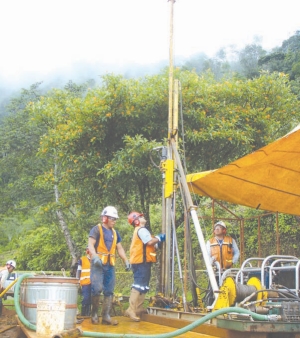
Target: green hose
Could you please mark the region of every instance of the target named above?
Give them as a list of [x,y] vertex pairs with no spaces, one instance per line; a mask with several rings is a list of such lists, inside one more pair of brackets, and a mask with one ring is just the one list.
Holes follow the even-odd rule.
[[19,293],[21,282],[26,278],[31,277],[34,275],[32,274],[25,274],[20,277],[19,277],[14,290],[14,303],[17,314],[21,322],[28,328],[32,330],[36,331],[36,326],[30,323],[24,316],[21,310],[20,305],[20,291]]
[[[192,330],[196,327],[201,325],[215,317],[228,313],[238,313],[251,315],[255,320],[262,321],[268,321],[277,319],[277,315],[260,315],[245,309],[237,307],[227,307],[210,313],[186,326],[182,328],[172,332],[161,334],[148,335],[134,334],[117,334],[83,331],[82,334],[83,337],[92,337],[115,338],[168,338],[177,336],[185,333]],[[21,322],[28,328],[32,330],[36,331],[36,326],[30,323],[24,316],[21,311],[19,303],[19,291],[21,283],[25,278],[32,277],[32,274],[23,274],[19,279],[16,285],[14,293],[14,302],[17,314]]]
[[84,331],[81,336],[88,337],[92,337],[115,338],[136,338],[140,337],[145,338],[168,338],[177,336],[185,333],[194,329],[194,328],[203,324],[207,321],[215,317],[228,313],[233,313],[231,312],[237,313],[250,314],[254,319],[262,321],[268,321],[270,320],[269,316],[265,315],[260,315],[244,309],[236,307],[227,307],[229,308],[224,308],[210,313],[188,325],[182,328],[172,332],[161,334],[148,335],[134,334],[110,334],[106,333],[88,332]]

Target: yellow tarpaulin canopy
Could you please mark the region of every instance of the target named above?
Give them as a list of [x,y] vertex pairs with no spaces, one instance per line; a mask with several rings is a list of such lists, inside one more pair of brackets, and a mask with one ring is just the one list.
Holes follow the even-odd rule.
[[190,191],[197,194],[225,201],[232,203],[269,211],[279,212],[296,215],[300,215],[300,125],[290,133],[270,144],[217,170],[187,175],[187,180]]

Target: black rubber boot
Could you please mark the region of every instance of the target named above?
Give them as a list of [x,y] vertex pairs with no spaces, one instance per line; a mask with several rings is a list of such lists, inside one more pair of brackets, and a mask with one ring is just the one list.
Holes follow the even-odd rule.
[[86,316],[90,316],[91,314],[91,305],[89,304],[87,305],[86,306]]
[[100,296],[93,296],[92,299],[92,305],[91,316],[91,320],[92,324],[99,324],[99,320],[98,313],[99,306]]
[[118,323],[118,321],[114,320],[110,317],[110,311],[112,307],[113,296],[107,296],[105,297],[104,297],[102,309],[102,324],[109,325],[117,325]]
[[86,305],[82,305],[81,308],[81,314],[80,315],[82,316],[86,316],[86,310],[85,312],[86,307],[85,309]]
[[90,305],[82,305],[81,312],[81,316],[90,316]]

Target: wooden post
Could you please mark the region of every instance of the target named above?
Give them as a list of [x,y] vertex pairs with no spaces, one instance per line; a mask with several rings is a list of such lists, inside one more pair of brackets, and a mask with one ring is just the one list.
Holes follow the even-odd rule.
[[258,257],[262,257],[261,242],[261,218],[259,215],[258,220]]
[[278,212],[276,212],[276,243],[277,251],[277,255],[280,255],[280,241],[279,226]]

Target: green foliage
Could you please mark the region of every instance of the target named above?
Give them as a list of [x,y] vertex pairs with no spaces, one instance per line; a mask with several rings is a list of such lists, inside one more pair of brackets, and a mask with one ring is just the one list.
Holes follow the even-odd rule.
[[9,239],[8,235],[5,234],[5,232],[2,232],[3,235],[1,236],[0,241],[0,252],[1,252],[5,251],[9,249],[8,245],[9,241]]
[[[107,205],[116,205],[122,217],[117,225],[128,251],[132,229],[128,229],[126,214],[132,210],[139,210],[145,213],[153,231],[160,232],[161,224],[161,173],[151,160],[150,155],[154,156],[153,148],[161,146],[167,136],[168,96],[168,74],[166,69],[160,74],[139,79],[129,79],[111,74],[104,76],[101,86],[77,85],[71,82],[63,89],[53,89],[43,95],[34,95],[35,87],[13,103],[13,114],[1,123],[0,147],[3,155],[0,159],[0,187],[3,198],[0,202],[1,219],[0,228],[5,230],[6,236],[11,236],[18,241],[22,233],[22,242],[17,256],[23,269],[50,270],[64,267],[81,254],[86,244],[90,228],[99,222],[99,212]],[[200,76],[194,72],[177,69],[174,75],[181,81],[183,117],[185,148],[188,171],[192,172],[217,168],[262,146],[283,135],[299,122],[300,108],[296,97],[291,91],[287,76],[280,73],[264,73],[252,80],[233,78],[218,80],[209,72]],[[180,240],[180,250],[184,250],[182,238],[186,234],[181,226],[183,209],[179,204],[177,209]],[[249,235],[249,249],[254,250],[255,239]],[[13,233],[10,235],[5,226],[9,219]],[[210,233],[210,221],[205,219],[204,223]],[[192,229],[193,246],[198,244]],[[160,163],[156,157],[154,163]]]
[[149,154],[151,153],[152,149],[160,145],[154,141],[150,142],[140,135],[136,135],[133,139],[129,136],[124,136],[124,148],[116,152],[112,158],[97,174],[103,177],[102,180],[106,182],[105,188],[112,194],[117,204],[121,206],[123,210],[127,210],[128,214],[132,210],[142,210],[149,218],[150,214],[150,204],[155,204],[161,196],[159,194],[159,188],[161,180],[161,174],[151,163]]
[[18,238],[19,246],[19,250],[16,258],[19,270],[29,270],[38,271],[45,270],[47,271],[64,269],[68,270],[70,266],[70,261],[67,247],[61,232],[56,226],[52,225],[48,227],[41,226],[24,234]]
[[194,171],[198,166],[198,171],[214,169],[226,164],[272,141],[290,130],[299,120],[298,103],[296,98],[290,91],[287,77],[282,74],[273,74],[263,73],[259,78],[252,80],[228,80],[216,81],[210,73],[200,76],[187,72],[179,73],[184,99],[184,119],[188,172]]
[[275,49],[270,53],[265,56],[261,57],[258,62],[261,67],[272,72],[276,71],[279,72],[283,72],[289,76],[291,83],[291,87],[293,92],[297,95],[299,100],[299,93],[300,85],[299,87],[300,73],[300,69],[299,65],[300,59],[300,31],[296,31],[295,34],[288,39],[282,42],[282,46]]

